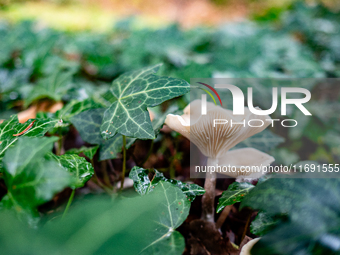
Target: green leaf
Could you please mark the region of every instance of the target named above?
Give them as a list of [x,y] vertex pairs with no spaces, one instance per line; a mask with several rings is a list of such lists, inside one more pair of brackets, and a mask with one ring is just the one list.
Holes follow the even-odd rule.
[[221,197],[219,198],[219,202],[216,210],[217,212],[218,213],[222,211],[226,206],[234,204],[243,200],[244,196],[248,194],[250,190],[254,188],[255,186],[249,183],[245,182],[241,183],[237,182],[235,182],[230,185],[229,186],[227,190],[223,192]]
[[74,73],[74,70],[67,70],[57,69],[50,75],[40,80],[28,96],[25,101],[25,108],[34,101],[40,99],[47,98],[52,99],[56,101],[60,101],[63,95],[65,95],[72,85],[72,77]]
[[5,213],[0,213],[0,244],[3,253],[10,255],[14,254],[41,255],[48,253],[53,255],[60,254],[80,254],[84,255],[99,254],[182,254],[185,248],[184,237],[174,229],[181,225],[189,214],[190,204],[179,189],[168,183],[161,183],[151,195],[123,199],[101,198],[95,197],[72,207],[66,216],[62,221],[56,220],[50,221],[39,229],[30,229],[16,221],[11,214]]
[[285,141],[285,139],[277,135],[266,129],[266,130],[263,131],[251,137],[240,143],[233,148],[239,148],[250,147],[255,148],[262,151],[267,152],[273,149]]
[[111,100],[111,106],[105,111],[102,125],[100,129],[101,135],[105,138],[110,138],[118,133],[130,137],[145,139],[154,139],[155,135],[147,109],[147,107],[152,107],[172,98],[177,97],[186,93],[190,90],[189,84],[183,80],[173,78],[153,75],[159,69],[159,65],[127,73],[122,75],[113,82],[110,92]]
[[80,148],[74,148],[69,150],[64,153],[67,154],[78,154],[78,155],[82,153],[87,157],[92,160],[97,151],[99,147],[100,146],[87,147],[83,146]]
[[36,207],[41,204],[52,199],[55,193],[59,192],[64,188],[71,184],[71,176],[67,173],[53,160],[48,160],[43,157],[52,150],[53,143],[58,139],[54,137],[50,138],[45,137],[41,138],[21,137],[16,145],[8,149],[3,160],[4,166],[4,174],[3,178],[5,182],[8,191],[1,201],[1,207],[8,209],[12,209],[16,211],[20,217],[30,218],[26,213],[36,216],[37,212]]
[[328,174],[328,178],[303,178],[311,176],[307,174],[302,174],[293,178],[272,178],[264,182],[259,184],[251,190],[241,203],[241,208],[247,206],[257,210],[261,210],[270,217],[281,217],[285,216],[287,220],[278,222],[274,227],[274,229],[265,234],[252,250],[252,254],[322,254],[331,254],[339,250],[337,244],[340,239],[340,220],[338,216],[340,213],[340,198],[339,194],[340,186],[340,180]]
[[17,115],[13,115],[7,120],[0,124],[0,163],[6,151],[10,146],[14,145],[19,138],[24,136],[29,137],[39,137],[43,136],[46,132],[54,127],[58,120],[54,119],[36,119],[36,120],[31,129],[30,129],[25,133],[19,137],[13,135],[21,132],[27,128],[31,124],[33,120],[29,120],[23,124],[19,123]]
[[158,185],[160,181],[168,182],[180,188],[185,196],[187,197],[188,201],[193,201],[197,195],[202,195],[206,192],[203,188],[198,185],[194,184],[187,184],[177,180],[169,179],[165,178],[163,174],[155,169],[154,168],[155,174],[151,181],[148,176],[149,170],[145,169],[136,166],[131,169],[129,176],[134,182],[134,188],[140,195],[144,195],[149,193]]
[[91,163],[87,162],[85,158],[79,156],[74,154],[66,154],[59,156],[54,155],[53,153],[49,153],[46,158],[51,158],[55,160],[59,165],[61,167],[71,174],[73,178],[72,181],[71,186],[73,189],[83,187],[87,181],[91,178],[94,173],[94,171],[93,167]]

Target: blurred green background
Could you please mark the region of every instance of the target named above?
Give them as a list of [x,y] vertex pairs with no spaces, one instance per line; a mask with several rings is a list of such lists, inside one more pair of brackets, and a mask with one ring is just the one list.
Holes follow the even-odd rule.
[[[160,27],[174,22],[180,23],[182,27],[191,28],[200,25],[208,26],[221,24],[225,22],[236,21],[249,18],[270,19],[277,19],[281,12],[287,9],[293,4],[299,1],[293,0],[266,0],[262,1],[252,0],[166,0],[159,1],[147,0],[131,0],[127,1],[121,0],[30,0],[0,0],[0,18],[12,21],[17,21],[25,19],[37,19],[50,27],[71,31],[88,29],[96,31],[107,31],[112,28],[112,24],[124,18],[131,16],[137,16],[139,21],[135,23],[135,27]],[[335,10],[339,10],[340,5],[338,1],[334,0],[312,1],[310,0],[305,2],[310,5],[321,3]]]

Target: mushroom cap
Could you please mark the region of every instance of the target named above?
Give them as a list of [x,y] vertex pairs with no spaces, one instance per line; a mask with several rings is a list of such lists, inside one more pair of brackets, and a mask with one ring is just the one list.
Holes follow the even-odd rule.
[[[267,115],[255,115],[251,113],[249,109],[245,107],[245,115],[233,115],[232,111],[215,105],[211,102],[207,102],[207,115],[201,115],[201,100],[195,100],[188,105],[184,110],[184,114],[180,116],[171,114],[167,115],[165,122],[170,128],[180,133],[196,145],[204,155],[210,158],[218,158],[223,156],[232,147],[251,136],[264,130],[270,123],[271,118]],[[247,122],[252,119],[262,120],[265,123],[260,127],[250,127]],[[229,121],[225,124],[219,124],[214,126],[214,119],[221,119]],[[246,125],[234,123],[236,122],[242,122],[245,120]]]
[[253,247],[260,239],[261,238],[254,238],[256,239],[251,240],[243,246],[241,250],[240,255],[251,255],[251,253],[250,252]]
[[269,166],[269,165],[276,160],[271,156],[265,153],[253,148],[243,148],[230,151],[229,151],[222,157],[218,159],[218,165],[221,166],[228,166],[228,165],[236,167],[236,171],[223,172],[219,172],[234,178],[259,178],[265,173],[262,171],[263,167]]

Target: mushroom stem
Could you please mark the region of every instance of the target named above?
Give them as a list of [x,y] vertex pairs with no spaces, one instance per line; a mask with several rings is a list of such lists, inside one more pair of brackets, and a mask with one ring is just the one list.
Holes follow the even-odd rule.
[[206,191],[202,198],[202,219],[210,222],[214,222],[214,209],[215,197],[216,177],[216,172],[212,172],[208,171],[208,167],[211,166],[216,166],[218,161],[216,160],[218,159],[208,158],[207,165],[207,170],[205,182],[204,187],[205,191]]

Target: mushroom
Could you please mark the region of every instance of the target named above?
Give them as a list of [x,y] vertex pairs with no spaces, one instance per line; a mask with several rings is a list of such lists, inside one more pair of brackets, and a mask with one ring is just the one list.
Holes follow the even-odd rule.
[[261,238],[255,238],[244,245],[241,250],[240,255],[251,255],[251,252],[250,252],[253,247],[260,239]]
[[[217,166],[219,160],[223,159],[231,148],[251,136],[264,130],[270,123],[271,119],[268,115],[263,116],[255,115],[245,106],[245,114],[241,116],[234,116],[231,110],[225,109],[207,101],[207,111],[206,115],[201,115],[201,100],[195,100],[188,105],[184,110],[184,114],[180,116],[171,114],[167,115],[165,122],[171,129],[180,133],[187,138],[198,147],[203,154],[208,157],[207,166]],[[214,222],[214,206],[216,179],[216,172],[207,171],[205,183],[204,187],[206,191],[202,198],[202,218],[210,222]],[[251,127],[248,124],[248,120],[256,119],[264,124],[255,126],[253,122]],[[224,120],[223,124],[216,124],[214,128],[214,120]]]
[[242,149],[237,149],[229,151],[222,157],[218,159],[218,163],[220,167],[227,171],[219,171],[221,173],[240,180],[245,179],[255,179],[259,178],[263,175],[265,171],[263,171],[265,167],[269,166],[275,159],[271,156],[265,153],[253,148],[240,148]]

